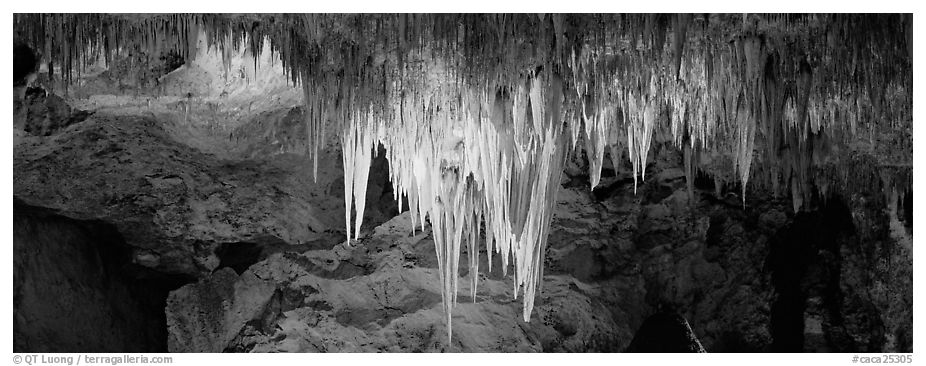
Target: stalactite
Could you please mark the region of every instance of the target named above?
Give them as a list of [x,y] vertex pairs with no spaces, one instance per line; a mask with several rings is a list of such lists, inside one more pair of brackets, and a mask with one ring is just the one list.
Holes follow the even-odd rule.
[[352,207],[356,211],[353,223],[354,232],[353,239],[358,241],[365,207],[367,186],[374,148],[374,143],[370,111],[351,111],[354,123],[346,124],[342,134],[343,162],[345,177],[344,181],[346,225],[348,241],[351,237],[351,219]]

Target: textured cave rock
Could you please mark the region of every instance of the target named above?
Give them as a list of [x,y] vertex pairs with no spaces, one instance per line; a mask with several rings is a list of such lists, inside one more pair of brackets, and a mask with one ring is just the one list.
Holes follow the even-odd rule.
[[[280,158],[264,161],[224,161],[175,141],[164,130],[159,122],[148,117],[112,117],[99,114],[50,137],[24,137],[14,150],[14,196],[31,205],[49,208],[62,215],[79,219],[100,219],[113,224],[125,236],[127,243],[136,249],[135,258],[141,264],[166,272],[197,276],[216,268],[220,262],[213,251],[221,244],[238,242],[304,244],[330,239],[336,231],[339,215],[337,180],[333,178],[314,186],[303,161],[297,157]],[[372,201],[391,194],[383,193],[383,183],[370,186]],[[369,212],[372,220],[382,213],[374,209]]]
[[61,131],[68,126],[88,118],[91,113],[86,111],[72,109],[63,98],[54,94],[50,94],[44,89],[40,87],[26,89],[21,103],[17,103],[14,113],[14,127],[30,135],[49,136]]
[[768,264],[771,270],[777,296],[772,305],[773,350],[791,352],[809,351],[822,352],[850,352],[854,350],[892,350],[896,352],[910,351],[912,312],[898,309],[910,306],[912,298],[906,288],[912,288],[912,258],[909,251],[888,234],[889,217],[883,211],[857,205],[867,205],[862,196],[856,201],[848,203],[836,200],[829,202],[818,211],[796,215],[789,226],[782,228],[772,240]]
[[[25,139],[14,152],[14,195],[29,204],[49,208],[63,215],[80,219],[99,219],[112,223],[125,237],[128,244],[138,249],[135,255],[138,263],[167,272],[194,275],[214,269],[219,264],[212,251],[220,243],[250,241],[278,238],[294,244],[301,244],[320,238],[330,226],[321,221],[303,187],[287,184],[288,175],[278,168],[250,163],[223,162],[171,140],[157,122],[146,117],[112,118],[96,116],[46,140],[36,141]],[[61,189],[69,193],[65,196],[60,194]]]
[[[816,267],[833,266],[837,260],[854,268],[833,278],[840,283],[854,283],[862,277],[871,282],[858,288],[836,283],[826,290],[840,298],[853,299],[846,304],[779,317],[773,310],[787,289],[807,287],[817,277],[799,275],[804,284],[776,286],[775,276],[792,268],[774,266],[780,245],[803,245],[806,236],[792,223],[807,220],[789,213],[789,201],[754,202],[744,213],[738,201],[727,202],[711,197],[712,190],[697,190],[699,199],[689,203],[684,178],[668,169],[656,172],[657,177],[634,195],[632,183],[616,188],[603,201],[583,188],[566,188],[560,195],[550,241],[543,290],[537,304],[537,313],[528,324],[515,319],[520,307],[494,259],[493,272],[481,274],[476,304],[470,303],[468,286],[461,287],[460,304],[454,311],[453,343],[448,345],[440,324],[440,295],[433,250],[427,232],[411,234],[406,213],[376,229],[372,236],[352,247],[341,246],[298,253],[278,253],[258,263],[238,277],[229,269],[172,293],[168,312],[179,339],[172,341],[177,350],[202,352],[210,350],[241,351],[616,351],[648,349],[630,344],[646,319],[665,306],[677,308],[707,352],[765,352],[778,350],[775,333],[780,320],[802,323],[796,333],[782,333],[780,337],[805,339],[795,351],[831,351],[839,349],[903,349],[910,346],[908,324],[900,319],[911,317],[910,307],[865,294],[882,286],[876,282],[905,278],[892,286],[909,295],[912,277],[899,266],[874,270],[875,258],[842,252],[819,256],[812,245],[797,254]],[[843,224],[829,223],[831,230],[817,234],[817,240],[862,249],[847,218],[826,211],[811,215],[837,217]],[[238,302],[258,309],[230,312],[202,300],[225,290],[235,309]],[[841,323],[815,327],[814,319],[821,312],[839,315]],[[220,318],[218,329],[199,316],[216,312],[237,315]],[[881,215],[869,207],[854,207],[855,216]],[[216,338],[226,342],[206,348],[191,347]],[[802,298],[802,308],[815,309],[813,296]],[[605,177],[605,183],[621,185],[622,176]],[[872,234],[884,243],[892,241],[883,232]],[[891,260],[902,261],[902,252],[894,253]],[[484,322],[497,325],[488,330]],[[670,163],[661,159],[656,166]]]
[[128,248],[115,228],[101,221],[79,221],[51,214],[45,210],[14,202],[13,215],[13,326],[14,352],[167,352],[166,323],[163,310],[167,293],[183,284],[187,279],[152,272],[131,263]]
[[407,212],[378,227],[370,238],[353,247],[339,246],[325,250],[278,253],[252,266],[240,276],[228,269],[221,270],[195,284],[191,284],[171,293],[167,307],[170,351],[187,352],[250,351],[348,352],[363,351],[436,351],[493,352],[618,350],[621,336],[605,306],[578,286],[586,287],[569,276],[548,277],[540,313],[529,324],[519,320],[520,303],[512,298],[511,288],[499,272],[483,275],[476,301],[469,297],[461,297],[461,305],[456,309],[452,344],[448,344],[441,321],[440,292],[436,263],[431,258],[433,249],[427,233],[411,233],[411,224]]
[[[114,68],[86,76],[84,84],[71,88],[67,101],[56,94],[27,98],[18,114],[14,155],[14,196],[30,205],[48,208],[61,215],[81,220],[98,219],[113,224],[133,249],[136,263],[165,272],[198,277],[217,268],[221,262],[216,250],[239,243],[261,246],[265,255],[282,247],[328,245],[343,231],[343,173],[339,148],[324,149],[317,177],[305,161],[305,124],[301,122],[303,109],[294,98],[300,96],[284,79],[278,62],[263,56],[260,68],[250,73],[223,75],[221,58],[201,44],[196,61],[171,70],[170,60],[162,60],[147,77],[159,77],[159,84],[141,83],[138,95],[126,94],[121,86],[140,77],[124,69]],[[396,214],[386,161],[381,153],[372,165],[365,218],[375,226]],[[250,62],[239,56],[233,66],[246,65]]]

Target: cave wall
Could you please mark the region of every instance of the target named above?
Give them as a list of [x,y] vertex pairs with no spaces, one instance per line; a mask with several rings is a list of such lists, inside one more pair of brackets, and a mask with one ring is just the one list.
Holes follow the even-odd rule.
[[912,343],[912,263],[904,246],[888,234],[889,217],[875,205],[862,205],[864,197],[849,201],[838,198],[827,201],[816,211],[798,213],[789,225],[779,230],[771,241],[771,251],[768,262],[772,275],[776,296],[772,305],[772,350],[787,352],[911,352]]
[[138,270],[130,265],[127,249],[119,233],[110,225],[100,222],[79,221],[53,215],[36,208],[19,204],[14,206],[13,219],[13,288],[14,352],[166,352],[166,325],[163,311],[167,292],[183,284],[183,280]]
[[[666,147],[651,162],[652,176],[635,191],[625,167],[606,167],[600,188],[589,192],[581,151],[569,164],[557,205],[545,259],[543,287],[530,322],[518,320],[521,304],[511,296],[512,267],[503,275],[499,256],[494,254],[490,273],[485,248],[480,248],[478,291],[474,303],[470,293],[471,275],[462,267],[458,303],[453,314],[453,338],[448,342],[441,317],[439,287],[430,229],[412,233],[407,213],[401,214],[352,245],[274,254],[239,273],[224,269],[170,294],[168,310],[173,350],[189,352],[216,351],[477,351],[612,352],[641,349],[630,345],[636,336],[646,340],[644,319],[668,313],[686,320],[691,335],[707,352],[819,352],[902,351],[913,345],[909,325],[912,318],[912,267],[901,245],[889,235],[889,220],[876,196],[833,197],[810,211],[793,214],[790,201],[761,196],[748,199],[745,208],[739,196],[702,182],[695,186],[690,199],[678,152]],[[647,347],[660,347],[650,334]],[[463,250],[461,267],[469,254]]]

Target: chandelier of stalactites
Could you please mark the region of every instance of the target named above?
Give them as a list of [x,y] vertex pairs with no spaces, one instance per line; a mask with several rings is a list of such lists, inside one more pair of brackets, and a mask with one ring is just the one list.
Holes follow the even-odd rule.
[[309,151],[316,166],[319,146],[325,142],[325,125],[334,120],[342,147],[345,173],[345,217],[348,237],[359,238],[368,176],[375,144],[384,145],[397,201],[407,200],[417,226],[431,221],[448,325],[457,290],[457,271],[462,245],[468,246],[472,294],[476,294],[477,244],[484,226],[486,255],[501,255],[504,270],[514,263],[514,295],[524,294],[524,320],[528,320],[542,273],[543,253],[564,159],[584,139],[592,188],[599,183],[606,148],[616,170],[625,151],[635,178],[643,179],[654,134],[668,135],[685,153],[685,173],[691,186],[702,155],[721,155],[702,171],[740,183],[745,201],[746,182],[766,186],[774,193],[789,189],[796,211],[810,199],[813,188],[830,189],[829,182],[871,182],[902,192],[896,186],[910,181],[902,170],[896,179],[853,179],[853,164],[835,170],[827,163],[837,147],[865,145],[874,152],[876,139],[892,134],[902,146],[890,146],[901,159],[909,159],[912,119],[912,17],[908,15],[860,14],[717,15],[595,14],[570,15],[480,14],[226,15],[193,14],[139,17],[131,16],[16,14],[13,31],[39,48],[67,77],[92,55],[103,53],[109,58],[129,49],[145,49],[155,56],[159,46],[188,51],[200,27],[210,45],[258,50],[266,38],[293,80],[304,88]]
[[509,262],[514,264],[513,294],[524,296],[523,318],[528,322],[542,273],[543,252],[567,148],[565,133],[562,78],[550,71],[529,72],[509,85],[471,85],[459,82],[452,68],[441,67],[442,61],[433,58],[430,68],[408,71],[401,90],[397,87],[390,94],[389,108],[378,108],[354,113],[342,132],[345,168],[345,194],[349,213],[352,203],[357,209],[353,221],[348,214],[347,225],[355,230],[348,233],[356,239],[361,224],[366,183],[374,144],[383,144],[389,162],[391,178],[397,200],[407,197],[414,224],[423,228],[428,220],[433,233],[443,294],[443,304],[450,336],[452,307],[456,302],[460,254],[464,245],[468,250],[473,300],[477,291],[479,240],[484,222],[485,230],[485,247],[491,267],[493,253],[501,256],[502,271],[506,273]]

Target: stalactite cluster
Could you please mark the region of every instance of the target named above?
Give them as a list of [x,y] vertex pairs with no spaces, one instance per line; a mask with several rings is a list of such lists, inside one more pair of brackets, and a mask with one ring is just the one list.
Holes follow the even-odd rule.
[[514,294],[524,296],[524,321],[528,321],[542,274],[543,254],[564,160],[584,141],[592,189],[599,183],[606,151],[618,169],[620,159],[629,159],[634,179],[644,179],[651,148],[663,135],[683,151],[689,186],[699,172],[713,175],[716,181],[739,183],[745,204],[748,183],[792,197],[796,211],[835,184],[850,186],[856,183],[830,173],[847,151],[873,151],[884,136],[898,136],[902,168],[886,170],[879,186],[897,186],[912,164],[912,15],[810,15],[570,14],[530,15],[491,14],[157,15],[16,15],[17,36],[37,46],[50,64],[59,65],[66,79],[93,55],[113,56],[139,49],[156,56],[160,49],[190,50],[200,28],[206,32],[206,42],[228,52],[247,46],[255,54],[269,41],[295,84],[304,87],[308,136],[315,165],[327,123],[337,125],[343,152],[347,236],[359,239],[372,154],[379,143],[385,147],[397,201],[406,200],[419,226],[429,220],[434,236],[448,327],[457,292],[459,258],[463,245],[467,246],[473,295],[477,287],[478,241],[484,228],[486,255],[501,255],[504,270],[514,263]]

